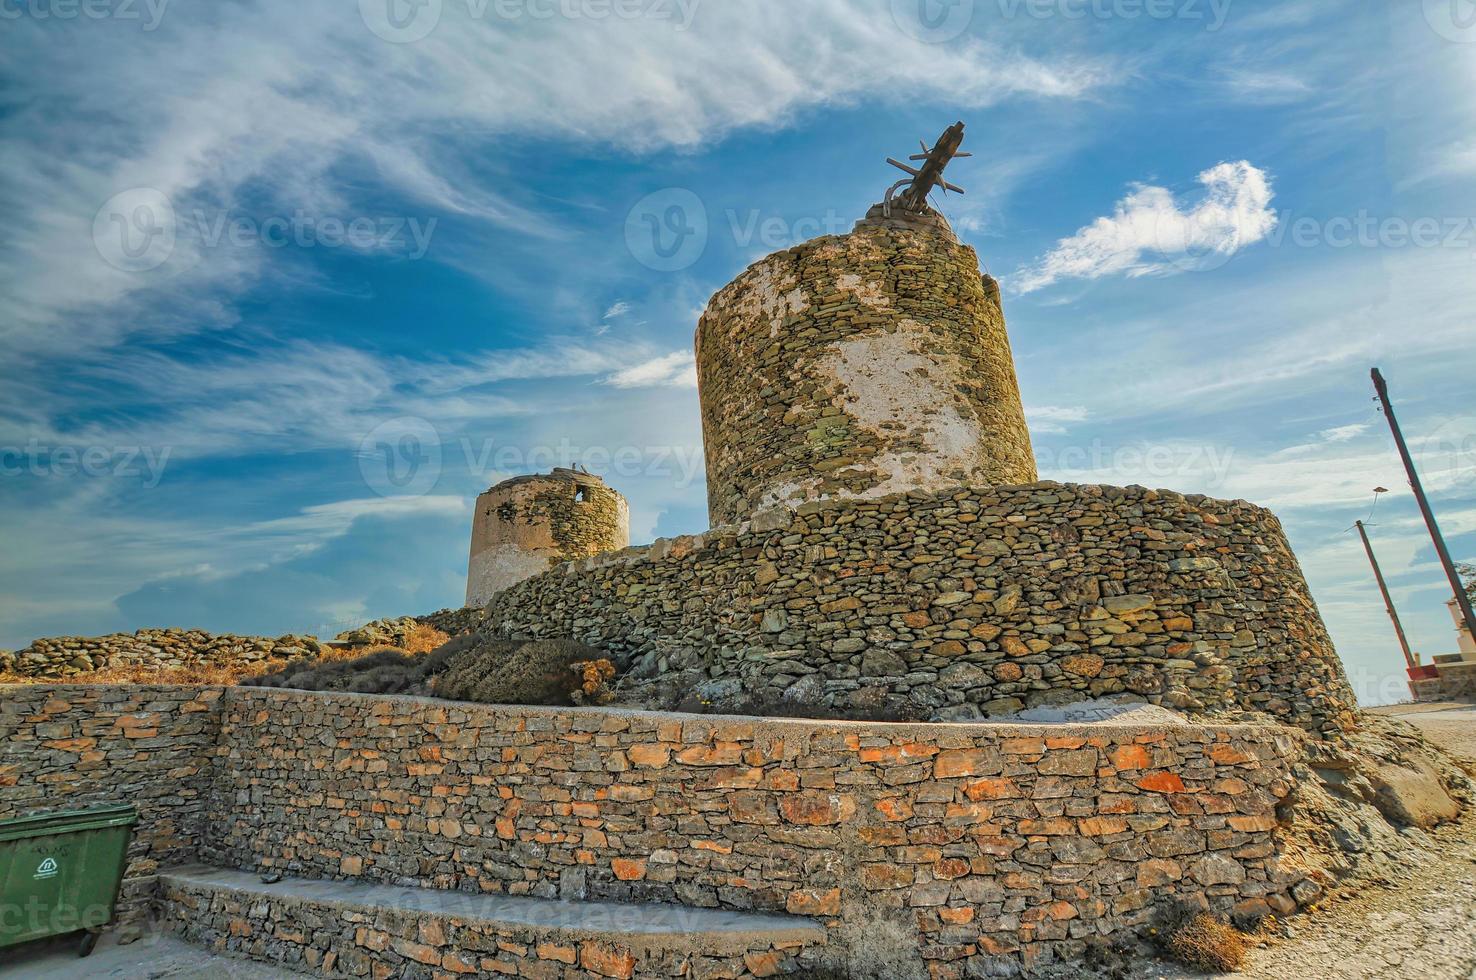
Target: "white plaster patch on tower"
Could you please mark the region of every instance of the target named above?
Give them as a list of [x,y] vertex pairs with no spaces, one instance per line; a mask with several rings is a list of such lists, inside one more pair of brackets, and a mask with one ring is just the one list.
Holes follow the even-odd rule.
[[847,273],[837,276],[837,285],[840,290],[851,294],[864,305],[874,309],[883,309],[891,306],[891,300],[876,282],[865,280],[858,274]]
[[742,319],[735,318],[734,323],[757,321],[768,322],[771,336],[776,336],[787,319],[810,308],[809,298],[794,272],[789,270],[778,273],[774,263],[763,263],[754,267],[748,274],[726,287],[713,301],[714,306],[733,301],[724,299],[724,294],[732,289],[738,298],[732,308],[741,315]]
[[826,262],[839,258],[845,258],[862,262],[881,261],[886,259],[886,254],[877,237],[863,233],[851,233],[853,234],[816,240],[821,243],[815,249],[816,257]]
[[861,496],[872,498],[919,488],[934,488],[955,483],[960,475],[971,473],[987,464],[983,427],[971,407],[957,392],[949,381],[961,373],[956,367],[939,363],[940,353],[929,348],[927,327],[911,319],[902,319],[894,331],[879,331],[852,337],[835,344],[831,352],[816,362],[816,372],[838,383],[845,413],[890,446],[903,438],[921,442],[928,449],[920,452],[909,448],[880,454],[869,464],[888,478],[866,490]]

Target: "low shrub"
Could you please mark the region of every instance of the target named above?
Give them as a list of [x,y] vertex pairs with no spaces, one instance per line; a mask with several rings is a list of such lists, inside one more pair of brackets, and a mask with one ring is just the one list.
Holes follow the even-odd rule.
[[419,660],[397,650],[384,649],[345,660],[305,659],[293,661],[278,671],[242,682],[246,686],[269,687],[318,691],[343,691],[361,693],[409,693],[423,681]]
[[572,640],[559,639],[535,641],[484,639],[454,661],[456,662],[434,682],[434,694],[445,698],[483,703],[563,706],[607,700],[608,682],[614,675],[614,668],[600,651]]
[[600,651],[571,640],[499,639],[470,632],[446,641],[430,652],[416,656],[395,648],[384,648],[348,659],[302,659],[293,661],[274,673],[241,681],[243,685],[334,692],[429,695],[449,699],[495,704],[561,705],[607,703],[614,697],[610,685],[616,673],[614,666]]
[[686,713],[735,715],[760,717],[875,722],[912,722],[924,720],[927,715],[904,701],[856,706],[828,706],[790,700],[752,695],[715,702],[708,701],[694,694],[679,701],[672,710]]

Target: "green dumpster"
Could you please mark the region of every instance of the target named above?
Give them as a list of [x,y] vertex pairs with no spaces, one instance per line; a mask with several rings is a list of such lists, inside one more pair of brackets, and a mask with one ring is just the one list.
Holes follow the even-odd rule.
[[0,948],[86,929],[81,948],[82,956],[90,952],[100,930],[112,921],[127,861],[127,851],[138,813],[132,805],[109,805],[80,810],[54,812],[0,821]]

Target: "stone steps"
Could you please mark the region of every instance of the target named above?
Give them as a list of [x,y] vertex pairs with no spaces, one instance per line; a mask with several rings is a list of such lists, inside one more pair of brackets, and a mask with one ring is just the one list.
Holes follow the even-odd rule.
[[561,901],[338,881],[290,879],[267,885],[254,873],[190,866],[163,871],[158,878],[164,928],[184,938],[217,951],[329,977],[450,978],[462,975],[503,975],[546,980],[569,978],[740,978],[776,976],[796,970],[800,953],[825,942],[826,928],[809,918],[664,905]]

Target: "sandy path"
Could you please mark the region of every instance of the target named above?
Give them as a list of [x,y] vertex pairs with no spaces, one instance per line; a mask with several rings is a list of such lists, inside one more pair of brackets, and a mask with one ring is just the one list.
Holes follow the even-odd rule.
[[[1468,819],[1463,826],[1447,829],[1433,836],[1444,846],[1444,858],[1409,868],[1385,886],[1371,886],[1318,912],[1294,919],[1294,937],[1253,951],[1243,971],[1217,977],[1278,980],[1476,980],[1476,819]],[[1379,714],[1398,717],[1417,725],[1432,741],[1465,758],[1476,760],[1476,705],[1426,705],[1373,709]],[[1144,975],[1165,980],[1187,980],[1205,975],[1162,967]]]

